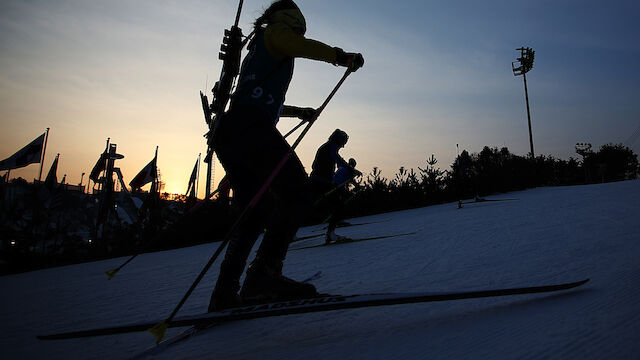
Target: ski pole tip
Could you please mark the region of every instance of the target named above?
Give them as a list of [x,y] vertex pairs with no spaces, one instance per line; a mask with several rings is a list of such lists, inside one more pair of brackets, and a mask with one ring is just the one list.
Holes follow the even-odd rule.
[[168,327],[168,324],[164,321],[162,321],[146,331],[150,332],[156,339],[156,343],[162,342],[161,341],[165,334]]
[[118,271],[118,269],[113,269],[105,271],[106,276],[107,274],[108,280],[110,280],[115,276]]

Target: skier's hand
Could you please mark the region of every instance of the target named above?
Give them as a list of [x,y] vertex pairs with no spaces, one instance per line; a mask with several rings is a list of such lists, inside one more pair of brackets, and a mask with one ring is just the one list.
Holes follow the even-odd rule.
[[355,169],[353,170],[354,174],[354,177],[358,177],[363,175],[362,172],[358,171],[360,170]]
[[305,108],[300,108],[297,117],[300,119],[308,122],[309,121],[313,118],[316,112],[316,109],[309,107]]
[[345,53],[341,48],[335,47],[334,49],[336,52],[336,60],[335,64],[339,66],[343,66],[348,68],[354,72],[356,71],[364,65],[364,59],[361,53]]

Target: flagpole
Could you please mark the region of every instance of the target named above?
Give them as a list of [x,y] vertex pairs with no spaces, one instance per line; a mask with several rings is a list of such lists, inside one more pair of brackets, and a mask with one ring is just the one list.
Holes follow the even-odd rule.
[[[155,172],[154,176],[157,182],[159,182],[158,175],[158,168],[157,159],[159,146],[156,146],[155,156],[154,158]],[[158,191],[160,190],[158,187]]]
[[199,174],[200,166],[201,153],[199,153],[198,160],[196,179],[196,184],[195,182],[196,190],[196,200],[198,196]]
[[[104,190],[105,186],[104,181],[106,181],[106,170],[107,166],[105,163],[104,170],[100,172],[104,173],[103,174],[103,181],[99,183],[99,185],[98,189],[100,193]],[[109,153],[110,138],[109,136],[106,141],[105,153]],[[107,160],[105,159],[104,161],[106,162]]]
[[39,182],[41,181],[41,177],[43,168],[43,165],[46,153],[47,144],[48,140],[48,136],[50,128],[47,128],[46,130],[45,141],[41,159],[40,162],[40,167],[38,181]]
[[156,146],[154,161],[154,172],[155,170],[154,179],[155,185],[158,196],[160,193],[160,186],[158,176],[158,171],[157,160],[158,150],[159,146]]

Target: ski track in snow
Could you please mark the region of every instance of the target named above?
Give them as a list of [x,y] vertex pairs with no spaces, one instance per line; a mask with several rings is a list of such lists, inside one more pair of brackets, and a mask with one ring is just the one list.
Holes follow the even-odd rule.
[[[640,359],[640,227],[640,180],[595,185],[539,188],[514,193],[495,195],[489,198],[519,198],[515,201],[466,204],[461,210],[453,203],[347,220],[353,223],[386,220],[378,223],[336,229],[340,235],[361,238],[411,232],[415,234],[289,252],[284,274],[300,280],[322,270],[323,276],[313,282],[321,292],[341,294],[376,292],[453,291],[545,284],[591,278],[590,282],[578,289],[556,293],[391,306],[277,317],[235,322],[215,327],[157,354],[157,359],[345,359],[476,359],[480,358],[557,359]],[[0,330],[0,359],[125,359],[154,344],[148,332],[58,341],[38,341],[35,335],[164,318],[170,313],[219,244],[215,243],[188,248],[140,255],[109,281],[103,271],[119,266],[126,257],[0,277]],[[205,311],[218,270],[218,259],[179,313],[192,314]],[[325,240],[321,237],[296,242],[291,248],[318,244]],[[315,234],[321,225],[300,229],[298,236]],[[182,330],[170,328],[167,337]]]

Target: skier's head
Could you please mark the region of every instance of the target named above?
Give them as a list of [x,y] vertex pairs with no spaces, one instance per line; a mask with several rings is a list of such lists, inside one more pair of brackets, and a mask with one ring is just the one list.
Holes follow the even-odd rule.
[[350,167],[355,168],[357,163],[356,164],[356,160],[354,158],[350,158],[348,161],[349,166],[352,166]]
[[340,147],[344,147],[348,141],[349,137],[346,132],[343,131],[339,129],[337,129],[329,136],[329,141],[336,144]]
[[306,21],[298,6],[291,0],[277,0],[272,3],[254,23],[255,28],[258,29],[266,25],[266,26],[277,23],[282,23],[289,27],[299,34],[304,35],[306,31]]

